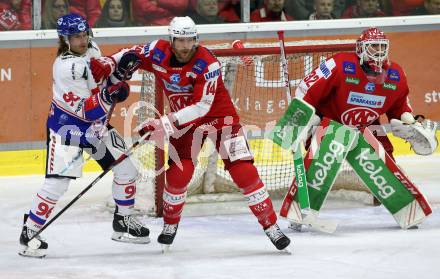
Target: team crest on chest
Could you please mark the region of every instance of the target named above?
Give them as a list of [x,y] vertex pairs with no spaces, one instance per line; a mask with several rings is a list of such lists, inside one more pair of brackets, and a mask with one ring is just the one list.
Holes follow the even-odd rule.
[[178,84],[181,80],[181,78],[179,74],[175,73],[176,74],[172,74],[170,78],[170,81],[174,84]]
[[365,86],[365,90],[366,92],[370,92],[370,93],[374,91],[375,91],[376,86],[375,85],[373,82],[368,82]]

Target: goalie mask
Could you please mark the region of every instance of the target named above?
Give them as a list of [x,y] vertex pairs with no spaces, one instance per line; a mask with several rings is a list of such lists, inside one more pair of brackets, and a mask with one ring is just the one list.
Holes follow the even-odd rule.
[[368,66],[371,70],[373,75],[381,75],[388,66],[388,61],[389,41],[383,32],[377,28],[368,28],[370,29],[364,30],[356,42],[356,52],[360,59],[360,63]]
[[199,41],[198,35],[195,23],[194,22],[190,17],[186,16],[184,17],[174,17],[170,23],[168,30],[170,38],[170,42],[173,43],[174,39],[177,38],[194,38],[195,40],[195,46],[197,46]]

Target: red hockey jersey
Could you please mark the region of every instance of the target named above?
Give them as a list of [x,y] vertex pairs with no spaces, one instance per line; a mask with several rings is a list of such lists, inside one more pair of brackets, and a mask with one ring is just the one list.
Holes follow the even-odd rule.
[[[178,121],[180,125],[192,123],[202,124],[214,120],[211,118],[217,118],[232,117],[228,123],[231,124],[238,123],[239,119],[231,99],[222,79],[222,71],[220,62],[217,59],[207,48],[199,45],[192,59],[182,67],[174,67],[170,66],[170,60],[173,54],[170,42],[165,40],[157,40],[143,46],[136,46],[132,48],[142,56],[142,63],[141,68],[154,73],[156,80],[168,98],[171,110]],[[129,49],[125,49],[115,55],[111,56],[118,62],[123,53]]]
[[315,107],[318,115],[327,117],[346,125],[352,126],[363,127],[370,125],[383,114],[387,115],[389,119],[393,118],[400,119],[401,114],[405,112],[413,112],[409,103],[408,96],[409,91],[405,74],[399,65],[395,63],[391,63],[387,70],[385,80],[383,84],[376,84],[368,80],[366,75],[360,65],[358,56],[354,53],[339,53],[323,62],[302,80],[296,91],[296,96],[303,99]]

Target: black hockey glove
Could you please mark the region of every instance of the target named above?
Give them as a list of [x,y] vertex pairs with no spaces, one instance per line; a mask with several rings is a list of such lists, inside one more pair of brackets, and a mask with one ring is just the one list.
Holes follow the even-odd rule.
[[141,57],[134,51],[129,51],[125,53],[124,53],[119,62],[114,73],[114,76],[118,79],[122,81],[129,80],[131,79],[133,73],[140,67],[141,63]]
[[128,98],[130,90],[129,86],[124,80],[113,85],[111,85],[103,89],[101,92],[102,99],[108,104],[111,104],[115,102],[118,103],[125,101]]

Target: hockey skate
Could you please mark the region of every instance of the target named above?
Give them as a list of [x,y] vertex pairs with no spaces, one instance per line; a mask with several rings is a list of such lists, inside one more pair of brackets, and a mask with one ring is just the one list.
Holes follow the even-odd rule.
[[266,234],[278,250],[282,250],[287,252],[290,253],[290,252],[287,247],[290,243],[290,239],[282,232],[277,224],[275,224],[264,230]]
[[161,245],[162,243],[162,252],[165,253],[169,250],[171,244],[172,244],[177,232],[178,224],[167,224],[165,223],[162,231],[157,240]]
[[28,214],[24,214],[24,222],[22,230],[19,241],[20,241],[21,250],[17,253],[20,255],[26,257],[42,258],[46,256],[48,245],[39,235],[30,241],[30,239],[38,232],[27,227],[26,222],[28,218]]
[[112,236],[112,240],[122,242],[140,244],[146,244],[150,242],[149,233],[150,233],[149,229],[142,224],[137,218],[132,215],[126,215],[126,216],[119,214],[116,207],[114,215],[113,224],[113,228],[114,232]]

